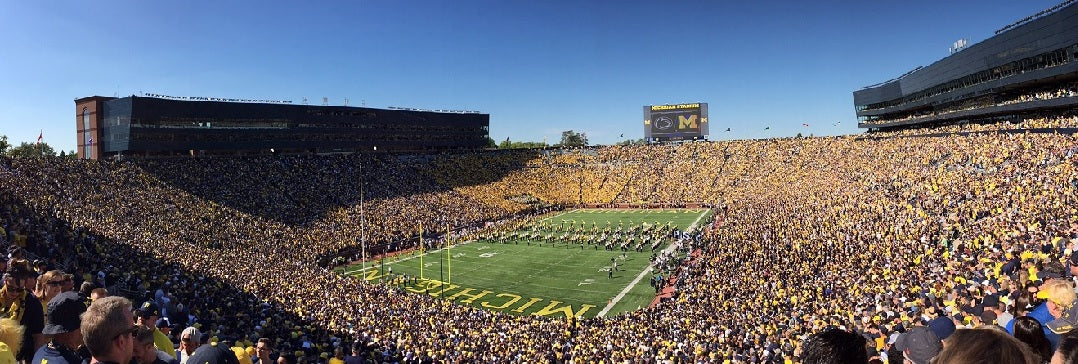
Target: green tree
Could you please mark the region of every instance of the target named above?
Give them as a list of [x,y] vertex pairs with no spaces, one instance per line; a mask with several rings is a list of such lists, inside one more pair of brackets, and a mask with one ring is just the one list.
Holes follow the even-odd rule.
[[615,145],[624,146],[639,145],[643,145],[647,142],[642,138],[634,140],[629,139],[621,141],[615,144]]
[[2,135],[1,137],[0,135],[0,154],[6,154],[8,149],[10,148],[10,144],[6,135]]
[[562,136],[560,146],[567,147],[580,147],[588,145],[588,140],[586,134],[581,132],[581,133],[574,132],[573,130],[562,131]]
[[487,139],[487,146],[490,148],[497,148],[498,146],[494,139],[488,136]]
[[24,158],[38,158],[56,156],[56,153],[54,149],[46,143],[33,143],[23,142],[18,146],[14,147],[7,151],[7,154],[13,157]]

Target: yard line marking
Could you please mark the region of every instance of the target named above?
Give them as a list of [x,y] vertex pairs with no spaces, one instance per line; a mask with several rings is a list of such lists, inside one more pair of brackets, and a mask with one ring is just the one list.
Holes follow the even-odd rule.
[[[604,317],[633,287],[642,280],[645,275],[654,269],[654,264],[649,263],[647,267],[639,273],[637,277],[606,305],[595,317]],[[687,230],[694,228],[697,224],[707,213],[701,213],[699,217],[691,224]],[[671,244],[663,250],[662,253],[668,253],[674,250],[676,244]]]
[[564,211],[556,215],[550,216],[539,221],[544,221],[548,221],[560,216],[575,212],[579,210],[580,209],[575,209],[568,211]]
[[[424,253],[405,258],[400,259],[389,263],[388,264],[392,265],[415,259],[420,258],[418,257],[423,256],[440,253],[444,249],[437,249],[433,250],[428,250]],[[374,265],[366,268],[357,269],[353,270],[345,270],[344,273],[349,274],[357,272],[366,272],[366,271],[377,267],[378,265],[376,260],[373,260]],[[458,243],[451,246],[451,248],[454,247],[466,245],[475,241],[470,239],[469,241]]]

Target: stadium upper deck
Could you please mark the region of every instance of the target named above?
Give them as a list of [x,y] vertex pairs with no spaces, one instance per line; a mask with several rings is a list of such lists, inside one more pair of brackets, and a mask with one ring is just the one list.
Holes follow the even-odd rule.
[[1071,0],[999,31],[995,36],[965,48],[926,67],[921,67],[894,79],[853,92],[859,127],[875,130],[948,124],[958,122],[1005,121],[1050,110],[1054,112],[1078,107],[1078,6]]
[[78,148],[79,158],[98,158],[116,155],[232,154],[300,153],[322,153],[372,151],[410,151],[484,148],[488,142],[489,115],[471,112],[442,112],[411,110],[389,110],[360,107],[212,101],[187,101],[135,96],[120,98],[94,96],[75,100]]

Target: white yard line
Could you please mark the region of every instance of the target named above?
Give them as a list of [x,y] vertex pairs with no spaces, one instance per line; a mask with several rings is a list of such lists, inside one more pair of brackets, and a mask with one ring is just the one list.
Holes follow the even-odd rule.
[[[429,250],[422,254],[402,259],[396,260],[389,264],[394,264],[411,260],[416,259],[422,256],[438,253],[443,249],[437,249],[435,250]],[[376,266],[372,266],[370,267],[343,271],[344,274],[351,274],[357,272],[364,272],[373,268],[376,268]],[[558,214],[547,218],[540,221],[545,221],[563,215],[578,211],[579,209],[575,209],[568,211],[564,211]],[[453,245],[453,247],[460,245],[465,245],[474,241],[467,241],[459,243]]]
[[553,219],[560,216],[575,212],[581,210],[579,209],[574,209],[569,211],[565,211],[556,215],[555,215],[539,220],[540,222],[552,220]]
[[[443,249],[438,249],[434,250],[429,250],[422,254],[400,259],[389,263],[391,265],[419,258],[420,256],[424,256],[432,254],[440,253]],[[346,274],[350,274],[356,272],[364,272],[370,269],[378,267],[376,263],[374,264],[376,265],[365,268],[352,270],[347,270],[343,272]],[[457,243],[450,247],[450,248],[469,244],[475,241],[473,240]]]
[[[598,313],[596,317],[603,317],[637,284],[654,268],[654,264],[650,264],[638,274],[638,276],[617,295]],[[685,231],[694,228],[701,219],[707,214],[705,210]],[[675,249],[675,244],[671,244],[663,250],[662,253],[669,253]]]

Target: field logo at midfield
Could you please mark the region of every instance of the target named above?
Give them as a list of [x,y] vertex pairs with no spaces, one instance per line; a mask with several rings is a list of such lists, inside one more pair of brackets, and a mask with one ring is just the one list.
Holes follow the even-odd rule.
[[[521,314],[530,312],[531,315],[540,316],[548,316],[560,314],[570,317],[582,316],[597,305],[582,304],[576,309],[570,304],[566,304],[561,301],[530,297],[526,299],[520,295],[509,293],[497,293],[493,291],[462,287],[458,285],[431,279],[420,279],[413,285],[409,285],[405,287],[408,291],[418,294],[425,294],[491,310]],[[376,269],[365,273],[363,278],[369,281],[384,277]]]

